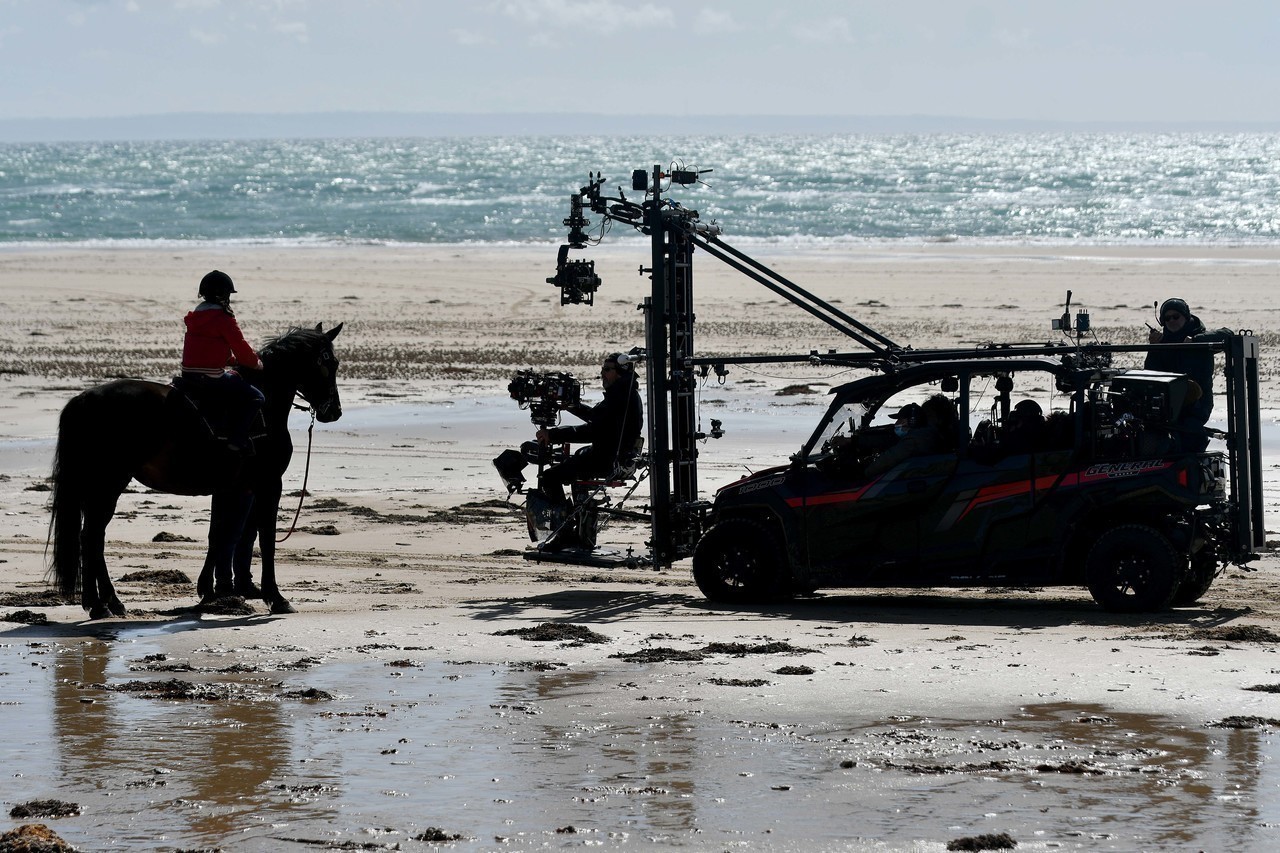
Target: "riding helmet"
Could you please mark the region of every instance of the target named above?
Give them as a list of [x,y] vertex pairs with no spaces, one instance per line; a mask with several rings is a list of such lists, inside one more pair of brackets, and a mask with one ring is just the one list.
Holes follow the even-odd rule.
[[225,301],[231,293],[236,293],[231,277],[221,270],[213,270],[204,276],[201,280],[198,293],[202,297],[221,301]]

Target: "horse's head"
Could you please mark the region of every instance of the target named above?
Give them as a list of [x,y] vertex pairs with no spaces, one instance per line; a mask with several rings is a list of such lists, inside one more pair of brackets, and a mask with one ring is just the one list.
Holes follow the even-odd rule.
[[320,323],[313,329],[294,329],[268,342],[262,349],[263,362],[272,361],[272,369],[287,372],[298,393],[314,409],[316,419],[323,423],[335,421],[341,417],[342,411],[336,380],[340,361],[333,352],[333,341],[342,330],[344,324],[340,323],[326,332]]

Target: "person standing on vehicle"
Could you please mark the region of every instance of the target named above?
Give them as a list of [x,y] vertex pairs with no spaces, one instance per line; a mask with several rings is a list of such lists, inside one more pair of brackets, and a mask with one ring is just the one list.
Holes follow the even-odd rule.
[[[1188,375],[1198,386],[1201,392],[1199,398],[1185,405],[1176,425],[1182,431],[1181,442],[1184,449],[1196,452],[1203,451],[1209,442],[1204,428],[1211,415],[1213,407],[1214,356],[1210,350],[1168,349],[1150,349],[1144,363],[1144,369]],[[1226,340],[1232,336],[1232,330],[1223,328],[1208,332],[1201,319],[1192,314],[1187,302],[1179,298],[1169,298],[1160,306],[1159,317],[1162,327],[1149,331],[1149,344],[1211,343]]]
[[544,446],[569,442],[590,442],[590,447],[578,451],[562,462],[544,469],[539,479],[539,488],[550,502],[563,505],[567,503],[563,487],[581,480],[608,476],[623,462],[629,462],[636,449],[643,425],[642,406],[633,363],[617,353],[605,357],[601,369],[601,379],[604,390],[604,399],[594,407],[578,406],[568,411],[583,420],[583,424],[539,430],[536,435],[538,443]]
[[253,452],[249,432],[253,418],[264,402],[264,395],[234,370],[237,366],[255,370],[264,369],[256,352],[245,339],[230,307],[230,295],[236,292],[231,277],[221,270],[212,270],[201,279],[198,292],[202,302],[185,316],[186,331],[182,359],[182,378],[200,399],[212,399],[224,415],[227,432],[227,448],[233,452],[246,455]]

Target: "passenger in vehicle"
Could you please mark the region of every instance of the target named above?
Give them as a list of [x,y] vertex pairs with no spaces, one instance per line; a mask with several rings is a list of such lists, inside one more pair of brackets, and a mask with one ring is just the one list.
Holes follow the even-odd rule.
[[[1180,433],[1180,444],[1184,450],[1198,452],[1204,450],[1209,440],[1204,428],[1212,413],[1214,361],[1213,354],[1207,351],[1152,349],[1146,356],[1144,367],[1149,370],[1186,374],[1199,386],[1201,394],[1198,400],[1185,405],[1176,425]],[[1179,298],[1170,298],[1160,306],[1160,328],[1151,330],[1148,342],[1152,344],[1165,344],[1215,342],[1226,340],[1233,335],[1231,329],[1222,328],[1208,332],[1202,321],[1191,312],[1187,302]]]
[[1046,425],[1042,408],[1035,400],[1025,399],[1015,405],[1008,415],[1001,437],[1001,447],[1006,455],[1033,453],[1044,449]]
[[1071,413],[1064,411],[1053,411],[1045,419],[1042,450],[1060,450],[1071,449],[1075,442],[1075,428],[1074,419]]
[[865,473],[869,476],[879,476],[909,458],[943,452],[954,449],[958,418],[954,404],[943,394],[934,394],[921,405],[907,404],[895,414],[895,430],[901,430],[900,438],[894,445],[878,455],[866,466]]

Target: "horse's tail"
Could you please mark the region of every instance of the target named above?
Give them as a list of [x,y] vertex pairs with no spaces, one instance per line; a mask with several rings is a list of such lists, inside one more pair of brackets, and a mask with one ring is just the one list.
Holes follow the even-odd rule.
[[81,532],[86,489],[85,472],[89,470],[88,454],[90,446],[89,425],[93,421],[84,410],[86,397],[82,394],[72,399],[64,408],[60,416],[58,438],[54,455],[50,503],[51,513],[46,551],[50,542],[53,547],[53,559],[47,577],[56,581],[60,594],[67,599],[75,599],[80,591],[81,577]]

